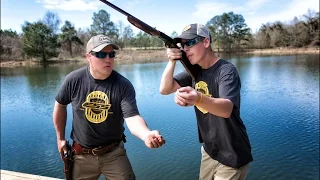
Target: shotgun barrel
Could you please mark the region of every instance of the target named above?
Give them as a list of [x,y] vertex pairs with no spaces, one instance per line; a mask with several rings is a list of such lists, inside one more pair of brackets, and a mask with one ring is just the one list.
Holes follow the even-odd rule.
[[[177,43],[174,39],[158,30],[154,28],[135,17],[118,7],[110,2],[106,0],[99,0],[102,2],[116,10],[126,16],[127,16],[127,20],[136,27],[150,35],[155,36],[156,36],[165,42],[166,46],[170,48],[178,48]],[[186,55],[184,51],[182,51],[182,57],[183,58],[179,59],[182,64],[194,81],[196,77],[201,68],[199,65],[192,65]]]

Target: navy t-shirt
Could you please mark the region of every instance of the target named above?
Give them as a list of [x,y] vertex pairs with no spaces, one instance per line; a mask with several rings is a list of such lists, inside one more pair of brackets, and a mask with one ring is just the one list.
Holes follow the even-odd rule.
[[68,74],[55,98],[58,103],[65,105],[72,103],[72,108],[73,120],[72,124],[71,139],[72,139],[87,148],[101,146],[113,141],[121,140],[124,130],[124,118],[131,117],[139,114],[139,112],[136,103],[134,87],[131,82],[114,70],[109,77],[104,80],[98,80],[93,78],[89,71],[89,67],[83,67]]
[[177,74],[174,78],[180,86],[193,86],[194,82],[194,88],[198,91],[209,97],[229,99],[234,104],[231,116],[229,118],[225,118],[214,115],[201,108],[195,106],[200,142],[203,142],[204,149],[208,153],[210,157],[225,165],[236,168],[239,168],[253,160],[251,153],[251,147],[244,123],[240,117],[240,94],[241,82],[237,71],[234,65],[224,60],[220,59],[211,67],[207,69],[202,69],[193,83],[190,76],[185,72]]

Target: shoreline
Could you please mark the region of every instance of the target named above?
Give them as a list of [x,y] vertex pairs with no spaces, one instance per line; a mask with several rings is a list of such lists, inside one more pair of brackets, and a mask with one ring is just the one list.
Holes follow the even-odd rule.
[[253,54],[268,54],[273,55],[280,54],[278,55],[287,54],[320,54],[320,48],[278,48],[274,49],[253,49],[248,52],[248,53]]
[[[146,63],[151,62],[162,62],[167,60],[166,51],[165,49],[161,49],[151,50],[145,49],[147,50],[120,50],[116,58],[115,63],[118,64]],[[242,54],[257,55],[284,55],[307,54],[320,54],[320,48],[279,48],[275,49],[250,49],[246,51],[242,52],[232,53],[230,55]],[[6,68],[10,67],[29,66],[40,66],[44,64],[51,65],[56,65],[68,63],[87,63],[86,58],[84,57],[79,57],[75,58],[71,58],[66,60],[56,59],[50,60],[44,63],[38,60],[11,60],[5,61],[1,60],[1,68],[5,67]],[[223,51],[219,51],[215,50],[215,53],[219,54],[223,54]],[[149,58],[152,57],[152,60]]]

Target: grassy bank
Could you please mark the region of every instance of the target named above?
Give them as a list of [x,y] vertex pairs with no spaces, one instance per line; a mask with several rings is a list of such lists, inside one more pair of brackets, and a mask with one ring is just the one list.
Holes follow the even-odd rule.
[[247,53],[252,54],[267,54],[274,55],[272,54],[278,55],[295,54],[318,54],[320,53],[320,49],[318,48],[278,48],[274,49],[253,49],[248,51]]
[[[119,64],[142,63],[151,62],[156,62],[167,61],[166,49],[158,49],[156,50],[121,50],[117,52],[116,63]],[[278,48],[276,49],[253,49],[243,52],[240,53],[242,54],[269,55],[277,55],[300,54],[320,54],[319,48]],[[38,66],[43,64],[40,60],[11,60],[9,61],[1,60],[1,67],[5,67],[28,66]],[[87,63],[86,57],[77,57],[66,59],[53,59],[46,62],[48,64],[55,64],[57,65],[67,63]],[[220,50],[219,54],[224,54]]]

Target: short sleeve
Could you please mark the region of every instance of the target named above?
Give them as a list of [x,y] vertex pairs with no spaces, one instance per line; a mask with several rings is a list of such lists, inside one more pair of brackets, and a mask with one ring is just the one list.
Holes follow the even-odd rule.
[[181,87],[192,86],[192,80],[191,76],[186,72],[188,71],[184,71],[174,76],[174,79]]
[[59,90],[55,97],[55,100],[59,103],[64,105],[68,105],[70,102],[71,104],[72,98],[71,99],[72,95],[72,88],[73,90],[71,79],[69,75],[67,76],[66,77]]
[[239,110],[240,104],[240,94],[241,84],[240,79],[238,73],[236,69],[233,65],[229,65],[224,67],[223,67],[220,73],[219,88],[219,97],[222,98],[229,99]]
[[135,90],[132,84],[128,81],[127,81],[123,89],[122,96],[121,107],[123,114],[124,118],[133,117],[131,116],[139,115],[139,112],[137,107],[136,98]]

